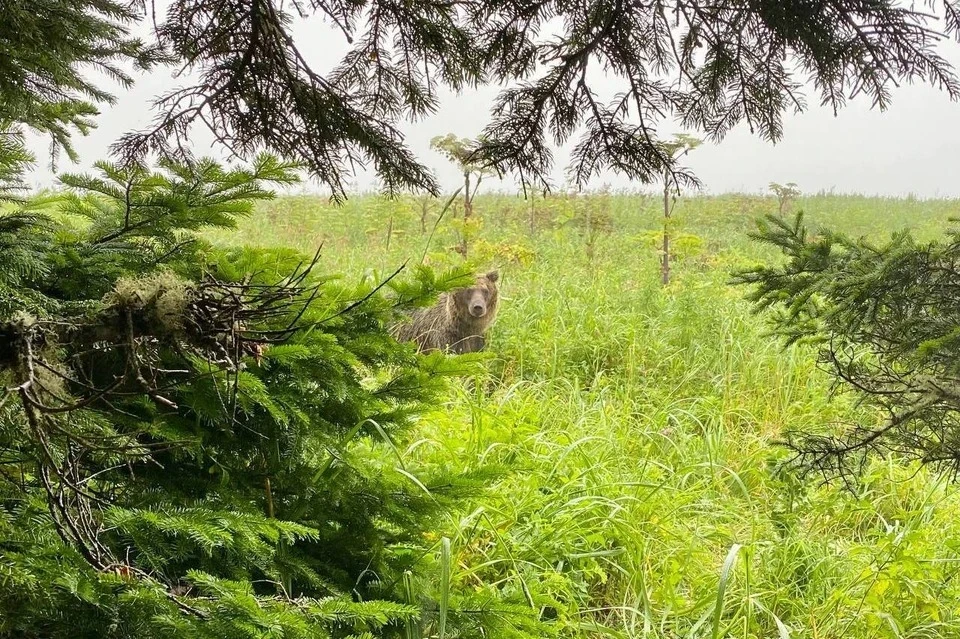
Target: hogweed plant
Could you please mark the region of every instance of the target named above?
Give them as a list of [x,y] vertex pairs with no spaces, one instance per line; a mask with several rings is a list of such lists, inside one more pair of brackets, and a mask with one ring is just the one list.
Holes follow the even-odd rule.
[[[672,169],[666,169],[663,176],[663,226],[661,268],[661,280],[664,287],[670,283],[670,265],[671,255],[670,250],[671,224],[670,219],[676,200],[680,193],[680,183],[677,176]],[[677,161],[702,144],[702,140],[686,134],[675,134],[672,141],[661,143],[661,150],[669,160],[665,163],[671,167],[675,165]]]
[[772,181],[769,185],[769,190],[774,194],[777,199],[778,205],[778,215],[783,216],[785,212],[789,212],[793,202],[801,196],[801,191],[796,183],[790,182],[784,185]]

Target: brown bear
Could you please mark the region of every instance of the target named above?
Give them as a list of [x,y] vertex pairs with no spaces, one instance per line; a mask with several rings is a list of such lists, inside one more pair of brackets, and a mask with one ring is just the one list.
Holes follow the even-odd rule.
[[492,271],[478,277],[474,285],[442,294],[434,306],[416,310],[409,320],[400,324],[393,329],[393,335],[398,340],[416,342],[419,351],[424,353],[436,350],[443,350],[456,354],[472,353],[482,350],[485,344],[484,334],[495,318],[498,306],[498,271]]

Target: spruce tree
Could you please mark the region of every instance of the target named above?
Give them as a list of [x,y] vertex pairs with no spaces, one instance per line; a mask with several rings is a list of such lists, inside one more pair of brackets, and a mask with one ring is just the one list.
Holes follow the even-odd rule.
[[[426,570],[437,548],[424,537],[463,495],[474,493],[491,477],[486,470],[465,476],[406,465],[393,451],[404,443],[412,414],[436,399],[445,375],[463,371],[466,361],[419,357],[386,332],[398,305],[429,297],[438,284],[427,271],[388,301],[369,285],[344,286],[314,273],[318,261],[287,250],[219,249],[202,241],[195,230],[230,226],[271,193],[266,186],[294,181],[294,167],[262,154],[244,169],[225,169],[205,159],[190,167],[166,161],[158,171],[99,162],[96,174],[62,177],[68,190],[0,220],[0,309],[0,367],[7,393],[0,417],[0,635],[61,637],[156,636],[219,637],[397,635],[410,623],[437,623],[424,613],[423,601],[437,600],[435,572]],[[451,594],[450,629],[482,625],[490,630],[511,602]],[[470,280],[467,271],[444,274],[448,286]],[[453,616],[462,608],[471,610],[458,625]]]
[[960,469],[960,394],[957,387],[960,331],[960,233],[952,228],[941,241],[919,242],[908,232],[896,233],[888,242],[876,243],[849,237],[826,229],[808,230],[801,211],[791,220],[772,215],[762,221],[755,237],[780,249],[787,260],[777,265],[762,266],[740,273],[736,280],[751,287],[749,297],[767,314],[774,328],[787,344],[801,341],[816,346],[822,367],[835,379],[837,390],[854,393],[867,415],[862,422],[788,433],[787,443],[796,453],[794,460],[803,471],[816,471],[853,482],[873,456],[891,454],[932,464],[956,474]]
[[[166,13],[156,15],[156,38],[197,80],[159,98],[152,126],[122,138],[116,147],[125,157],[142,158],[147,152],[181,153],[189,150],[189,134],[198,127],[210,129],[220,143],[243,157],[264,146],[303,163],[339,197],[344,197],[344,173],[357,164],[371,164],[386,191],[413,188],[437,192],[436,179],[409,149],[399,128],[401,121],[422,119],[438,109],[440,88],[458,91],[485,83],[504,83],[471,164],[517,174],[526,183],[548,187],[555,159],[551,146],[574,142],[568,173],[579,186],[606,169],[644,183],[659,182],[668,169],[683,186],[696,181],[666,153],[656,130],[667,119],[678,119],[684,129],[716,141],[744,121],[755,134],[776,141],[783,133],[783,114],[806,108],[804,82],[811,84],[818,100],[837,111],[852,96],[862,95],[881,109],[890,104],[892,89],[902,82],[924,81],[960,98],[960,85],[950,64],[938,53],[943,40],[958,36],[960,2],[928,0],[910,5],[893,0],[831,0],[824,2],[769,0],[653,0],[649,1],[485,0],[394,2],[360,0],[171,0]],[[331,29],[323,37],[341,36],[349,49],[339,64],[326,76],[312,68],[290,33],[294,16],[317,16]],[[600,95],[591,82],[601,74],[617,83],[614,96]]]
[[115,96],[88,77],[93,70],[125,89],[131,86],[134,78],[125,67],[138,71],[149,70],[159,63],[173,61],[158,43],[148,44],[129,35],[130,26],[145,17],[143,4],[115,0],[37,0],[29,2],[5,2],[0,5],[0,99],[0,131],[25,126],[50,135],[54,157],[61,147],[75,159],[70,140],[73,133],[85,134],[95,125],[94,118],[98,113],[96,104],[113,103]]

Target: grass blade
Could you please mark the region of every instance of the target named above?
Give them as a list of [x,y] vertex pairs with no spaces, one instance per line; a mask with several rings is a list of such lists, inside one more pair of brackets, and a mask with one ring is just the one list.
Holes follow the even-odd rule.
[[724,597],[727,585],[730,579],[735,562],[742,547],[740,544],[735,543],[728,553],[722,566],[718,587],[717,598],[714,614],[713,630],[711,635],[712,639],[719,639],[720,635],[720,626],[724,605]]
[[441,587],[439,607],[439,639],[445,639],[446,625],[449,604],[450,582],[452,566],[451,563],[451,556],[450,539],[444,536],[441,541]]
[[[413,605],[415,602],[415,594],[413,585],[412,574],[411,570],[406,570],[403,574],[403,586],[406,603]],[[419,631],[419,627],[417,621],[413,619],[407,619],[405,623],[405,639],[421,639]]]
[[788,626],[772,611],[755,599],[754,604],[763,611],[767,613],[773,620],[777,628],[779,637],[781,639],[791,639],[791,634]]

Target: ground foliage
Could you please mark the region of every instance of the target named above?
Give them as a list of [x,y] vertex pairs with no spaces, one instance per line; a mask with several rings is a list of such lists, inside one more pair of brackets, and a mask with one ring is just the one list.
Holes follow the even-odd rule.
[[[515,468],[444,529],[451,541],[451,583],[471,588],[495,587],[554,600],[543,612],[564,637],[729,637],[842,637],[856,639],[953,636],[959,633],[960,492],[948,479],[898,453],[873,454],[856,482],[804,480],[788,465],[792,451],[779,445],[788,432],[827,433],[843,424],[882,425],[884,415],[852,393],[831,393],[834,379],[818,361],[818,348],[803,343],[785,347],[771,335],[766,313],[756,315],[743,287],[730,285],[731,273],[785,263],[779,247],[749,239],[757,218],[779,211],[776,198],[739,194],[712,196],[681,195],[675,204],[672,282],[664,288],[658,275],[663,193],[560,194],[526,200],[513,194],[478,194],[474,216],[483,222],[470,250],[499,256],[502,305],[488,342],[491,358],[476,385],[458,385],[419,423],[419,445],[406,451],[412,461],[458,465],[497,462]],[[411,258],[441,268],[458,263],[459,226],[445,216],[429,239],[440,211],[433,211],[423,232],[416,211],[390,222],[382,216],[383,197],[358,197],[339,208],[316,196],[304,195],[261,203],[263,218],[242,221],[237,230],[210,233],[217,242],[271,246],[337,246],[343,271],[357,278]],[[918,244],[953,241],[943,234],[947,219],[960,213],[959,201],[813,194],[797,198],[808,229],[824,227],[883,246],[892,232],[910,229]],[[574,222],[587,210],[611,229],[591,235]],[[388,252],[371,261],[390,230],[394,236]]]
[[[318,259],[287,249],[220,248],[197,235],[229,227],[304,167],[342,200],[351,168],[368,161],[391,194],[409,186],[437,192],[436,180],[406,146],[398,126],[434,112],[439,89],[505,83],[474,160],[543,187],[554,164],[550,145],[577,136],[569,172],[577,186],[607,168],[645,182],[674,170],[674,184],[696,182],[667,159],[655,127],[671,116],[718,139],[739,121],[771,140],[780,137],[784,112],[804,107],[799,79],[810,76],[823,102],[836,107],[861,91],[883,108],[897,81],[923,79],[957,97],[960,86],[935,45],[959,27],[955,2],[932,3],[943,21],[900,3],[850,0],[825,3],[575,2],[495,0],[432,2],[173,0],[164,7],[146,2],[41,0],[0,5],[0,198],[15,197],[34,158],[22,149],[25,128],[50,135],[55,160],[114,96],[87,75],[92,69],[125,89],[137,72],[167,63],[187,72],[183,88],[157,98],[154,123],[117,141],[115,162],[100,162],[91,176],[63,176],[65,191],[30,199],[0,216],[0,369],[7,389],[0,409],[0,633],[15,636],[537,636],[597,631],[629,633],[639,617],[646,633],[658,614],[665,632],[695,635],[712,619],[713,636],[739,622],[748,634],[804,625],[802,611],[747,593],[740,608],[727,615],[724,596],[740,548],[796,569],[797,580],[769,579],[770,587],[804,588],[806,559],[721,531],[707,544],[683,522],[670,520],[672,534],[692,541],[676,561],[710,563],[719,544],[728,548],[718,582],[685,583],[685,571],[668,562],[656,566],[669,579],[648,590],[650,558],[640,516],[625,524],[615,516],[649,500],[635,490],[660,485],[671,464],[646,466],[638,476],[623,481],[619,462],[652,454],[657,446],[628,438],[584,469],[565,465],[582,448],[579,440],[555,458],[550,440],[511,448],[480,433],[461,439],[419,439],[407,427],[436,400],[442,377],[465,371],[471,360],[417,357],[385,332],[398,307],[429,301],[436,290],[467,281],[462,263],[438,275],[423,267],[389,299],[381,295],[385,274],[348,286],[316,274]],[[608,333],[595,314],[586,317],[591,339],[556,339],[553,349],[515,360],[522,381],[549,371],[572,399],[602,391],[604,375],[645,361],[628,333]],[[925,632],[954,620],[936,600],[951,579],[939,566],[937,591],[898,553],[900,542],[938,514],[913,492],[903,508],[908,518],[872,583],[896,584],[896,627]],[[312,69],[291,36],[295,17],[317,15],[340,30],[351,47],[339,65],[325,76]],[[456,518],[501,465],[540,469],[545,475],[501,485],[504,495]],[[750,504],[750,478],[716,461],[722,429],[703,427],[710,489],[729,493],[714,475],[727,473]],[[188,141],[200,126],[250,166],[227,169],[193,156]],[[870,586],[860,600],[806,608],[855,616],[868,607],[867,626],[891,616]],[[788,483],[780,529],[789,541],[808,523],[789,517],[804,490]],[[694,300],[684,299],[675,343],[695,353]],[[485,244],[489,255],[532,262],[535,252],[520,241]],[[619,80],[623,90],[612,98],[595,94],[589,81],[600,69]],[[526,434],[536,420],[518,411],[497,427]],[[832,593],[850,565],[834,562],[824,582]],[[410,454],[439,444],[474,456]],[[464,425],[463,409],[424,424]],[[605,243],[589,231],[589,268]],[[702,253],[703,242],[690,233],[683,255]],[[484,426],[483,408],[467,404],[474,425]],[[632,494],[603,494],[600,479]],[[460,243],[479,239],[480,219]],[[557,395],[529,393],[539,407]],[[677,498],[676,505],[696,512],[696,502]],[[933,562],[950,560],[916,545]],[[882,574],[890,564],[909,580]],[[531,206],[528,229],[542,225]],[[635,563],[605,563],[624,553]],[[832,628],[845,637],[853,620]]]

